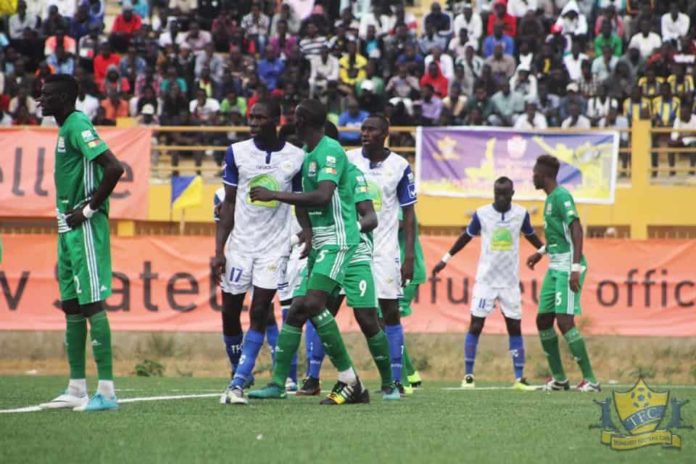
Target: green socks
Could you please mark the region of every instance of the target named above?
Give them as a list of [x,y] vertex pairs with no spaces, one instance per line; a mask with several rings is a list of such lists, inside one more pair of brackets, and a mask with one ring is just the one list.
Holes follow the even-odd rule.
[[297,351],[301,341],[302,333],[302,329],[291,326],[287,324],[283,324],[277,339],[275,351],[275,363],[273,369],[272,382],[284,388],[286,380],[288,376],[293,357]]
[[576,327],[574,327],[564,334],[565,339],[573,356],[577,362],[581,369],[584,379],[592,383],[597,383],[597,382],[592,369],[589,357],[583,337],[579,332]]
[[66,314],[66,321],[65,344],[70,371],[70,379],[86,379],[86,357],[85,353],[87,333],[87,323],[85,318],[80,314]]
[[567,378],[562,365],[559,348],[558,339],[555,329],[552,326],[552,328],[540,331],[539,333],[543,349],[547,358],[548,364],[554,379],[560,382],[565,382]]
[[334,318],[328,310],[324,310],[319,315],[312,318],[312,322],[323,345],[326,354],[330,359],[335,368],[340,372],[352,369],[353,364],[343,341],[336,322]]
[[[97,367],[98,376],[99,380],[113,381],[112,359],[111,338],[110,328],[107,315],[105,311],[101,311],[89,318],[90,326],[92,348],[94,357]],[[84,357],[83,359],[83,373],[84,371]],[[83,357],[84,355],[84,347],[83,349]]]
[[388,340],[384,331],[380,330],[377,334],[367,340],[367,345],[380,374],[382,387],[391,386],[393,382],[391,368],[390,356]]
[[404,343],[403,352],[403,357],[402,380],[402,384],[407,384],[403,380],[408,380],[408,376],[412,376],[415,372],[415,369],[410,358],[408,351]]

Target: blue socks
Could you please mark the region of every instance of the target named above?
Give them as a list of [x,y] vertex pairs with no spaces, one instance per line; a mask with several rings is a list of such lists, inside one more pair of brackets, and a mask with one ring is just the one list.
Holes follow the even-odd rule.
[[260,332],[250,329],[247,333],[242,346],[242,353],[239,364],[230,385],[232,387],[237,387],[242,388],[248,379],[250,379],[252,374],[256,359],[264,341],[264,334]]
[[306,340],[308,352],[307,360],[308,363],[307,376],[317,379],[320,379],[320,373],[322,364],[325,354],[323,345],[319,336],[313,324],[309,320],[306,325],[307,329],[306,334]]
[[277,324],[267,325],[266,330],[266,340],[268,344],[271,354],[272,360],[272,364],[275,365],[275,349],[279,332]]
[[224,342],[226,351],[229,359],[232,372],[235,372],[237,368],[242,351],[243,333],[242,334],[231,336],[223,335]]
[[385,326],[385,331],[389,344],[392,373],[392,378],[397,382],[401,380],[403,351],[404,343],[404,335],[403,328],[401,324]]
[[464,346],[465,364],[465,375],[473,375],[474,369],[475,360],[479,338],[479,336],[471,333],[467,333],[465,340]]
[[[297,382],[297,375],[298,357],[296,351],[292,358],[288,377],[289,376],[295,384]],[[289,309],[289,305],[285,306],[282,306],[281,310],[282,318],[283,323],[286,320]],[[268,336],[268,330],[267,333]]]
[[525,352],[523,338],[522,336],[509,336],[509,349],[511,353],[512,357],[514,371],[516,380],[523,377],[524,366],[525,362]]

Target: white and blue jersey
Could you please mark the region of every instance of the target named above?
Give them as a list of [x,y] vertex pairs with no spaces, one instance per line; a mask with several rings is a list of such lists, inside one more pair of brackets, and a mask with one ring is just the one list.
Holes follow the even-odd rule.
[[253,138],[233,144],[226,150],[223,179],[224,184],[237,188],[234,223],[229,245],[234,252],[255,255],[287,256],[289,252],[289,243],[288,239],[293,219],[290,205],[276,201],[262,202],[252,202],[249,195],[251,188],[258,186],[277,191],[301,191],[301,170],[305,154],[303,150],[283,141],[276,150],[270,151],[258,148]]
[[481,236],[481,250],[475,283],[491,288],[519,288],[519,241],[520,233],[527,235],[533,234],[534,230],[531,225],[529,214],[526,209],[513,203],[508,212],[498,212],[493,205],[486,205],[476,210],[465,232],[470,236]]

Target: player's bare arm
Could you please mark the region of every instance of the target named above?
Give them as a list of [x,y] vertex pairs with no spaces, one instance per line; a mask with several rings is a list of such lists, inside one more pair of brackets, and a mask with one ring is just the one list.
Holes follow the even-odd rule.
[[298,236],[301,244],[303,244],[303,250],[300,256],[301,260],[308,256],[311,249],[312,235],[312,230],[308,212],[305,208],[299,207],[295,208],[296,217],[300,226],[302,230],[299,232]]
[[[466,246],[473,238],[465,230],[458,238],[445,256],[448,256],[447,261],[453,256]],[[432,275],[436,275],[440,272],[446,267],[447,263],[445,260],[441,259],[434,267],[432,271]]]
[[404,261],[401,268],[401,281],[403,286],[409,285],[413,277],[415,250],[415,238],[416,218],[414,204],[402,206],[403,214],[405,248]]
[[580,278],[581,270],[578,269],[581,265],[583,241],[583,231],[579,219],[575,219],[570,225],[570,232],[573,249],[572,266],[569,281],[569,286],[573,292],[580,292]]
[[224,249],[228,238],[234,227],[235,204],[237,192],[237,187],[225,184],[225,199],[220,203],[219,210],[219,222],[217,223],[216,230],[215,256],[212,261],[212,265],[214,277],[219,284],[221,277],[225,270],[226,263]]
[[[93,160],[103,168],[104,175],[102,180],[88,204],[86,205],[91,211],[96,211],[111,194],[124,172],[124,168],[111,151],[107,150]],[[85,205],[79,205],[81,206],[66,213],[66,221],[69,227],[76,228],[87,219],[84,214]]]
[[378,225],[378,218],[372,202],[371,200],[366,200],[356,204],[356,209],[359,215],[360,232],[366,233],[371,231],[375,229]]
[[327,206],[330,202],[337,185],[330,181],[321,181],[316,190],[309,192],[284,192],[272,191],[262,187],[255,187],[250,190],[250,197],[252,201],[279,201],[297,206],[314,208]]
[[[543,242],[539,238],[535,233],[529,235],[525,235],[526,240],[534,246],[536,250],[542,250],[544,246]],[[533,270],[536,264],[542,259],[543,255],[538,251],[528,257],[526,263],[529,268]]]

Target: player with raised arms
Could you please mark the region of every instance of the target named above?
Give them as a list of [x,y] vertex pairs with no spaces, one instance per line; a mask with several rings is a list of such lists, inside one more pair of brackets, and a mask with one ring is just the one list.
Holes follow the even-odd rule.
[[481,236],[481,251],[470,308],[471,318],[464,345],[465,369],[465,377],[461,384],[462,388],[475,388],[474,367],[479,339],[487,317],[494,308],[497,302],[504,317],[509,337],[509,347],[512,357],[515,380],[513,387],[520,390],[532,389],[524,378],[525,351],[521,330],[521,319],[522,315],[519,270],[519,237],[521,232],[536,249],[541,249],[543,245],[531,225],[529,213],[521,206],[511,203],[514,192],[513,182],[508,177],[499,177],[494,184],[494,202],[477,209],[466,229],[432,270],[433,276],[443,270],[451,258],[462,249],[476,236]]
[[[70,368],[70,379],[66,391],[54,399],[39,406],[46,409],[71,408],[77,411],[113,410],[119,408],[113,381],[111,335],[109,323],[103,302],[112,292],[112,273],[108,216],[110,195],[124,172],[123,167],[96,131],[88,116],[74,108],[79,89],[77,81],[70,75],[53,75],[46,78],[41,91],[40,104],[44,116],[53,116],[59,125],[54,172],[58,226],[57,274],[60,292],[61,306],[66,318],[65,346]],[[88,324],[93,354],[97,366],[98,384],[96,394],[88,399],[85,369],[85,350],[88,331]]]
[[286,320],[279,335],[272,381],[266,388],[250,392],[249,397],[261,399],[286,398],[286,393],[283,385],[287,378],[292,358],[300,344],[302,328],[307,320],[311,319],[330,359],[338,371],[338,381],[329,396],[320,403],[328,405],[336,405],[369,402],[369,393],[364,388],[355,371],[334,318],[326,308],[329,296],[344,283],[346,266],[355,252],[359,241],[358,223],[348,170],[348,160],[339,143],[325,135],[326,107],[317,100],[304,100],[295,109],[295,121],[298,137],[304,142],[306,154],[302,172],[303,193],[276,192],[262,187],[254,187],[251,192],[251,199],[258,201],[278,201],[295,205],[297,217],[302,229],[302,243],[312,244],[307,264],[307,292],[305,297],[294,298]]
[[537,325],[543,349],[546,355],[552,377],[544,387],[547,391],[568,390],[570,385],[562,364],[559,348],[558,338],[554,326],[554,321],[558,326],[582,372],[583,379],[575,388],[582,392],[599,392],[601,388],[594,375],[584,339],[575,325],[575,316],[581,314],[581,292],[587,269],[587,263],[583,253],[583,231],[573,197],[568,190],[558,184],[557,177],[560,167],[560,160],[550,155],[542,155],[537,158],[533,171],[533,181],[535,188],[543,190],[547,196],[544,207],[544,227],[547,244],[528,258],[527,264],[532,270],[546,253],[549,258],[549,266],[540,290],[537,321]]
[[241,347],[241,355],[233,377],[219,402],[230,404],[247,404],[244,389],[250,382],[257,356],[263,344],[267,321],[289,251],[289,241],[291,214],[291,206],[275,201],[257,201],[249,195],[254,186],[263,186],[278,192],[301,191],[300,173],[304,157],[302,150],[278,138],[276,129],[280,116],[280,107],[274,100],[263,100],[252,106],[249,118],[251,139],[230,145],[226,153],[223,179],[225,195],[220,207],[213,268],[223,290],[223,331],[226,324],[237,327],[246,292],[253,289],[250,311],[250,325]]

